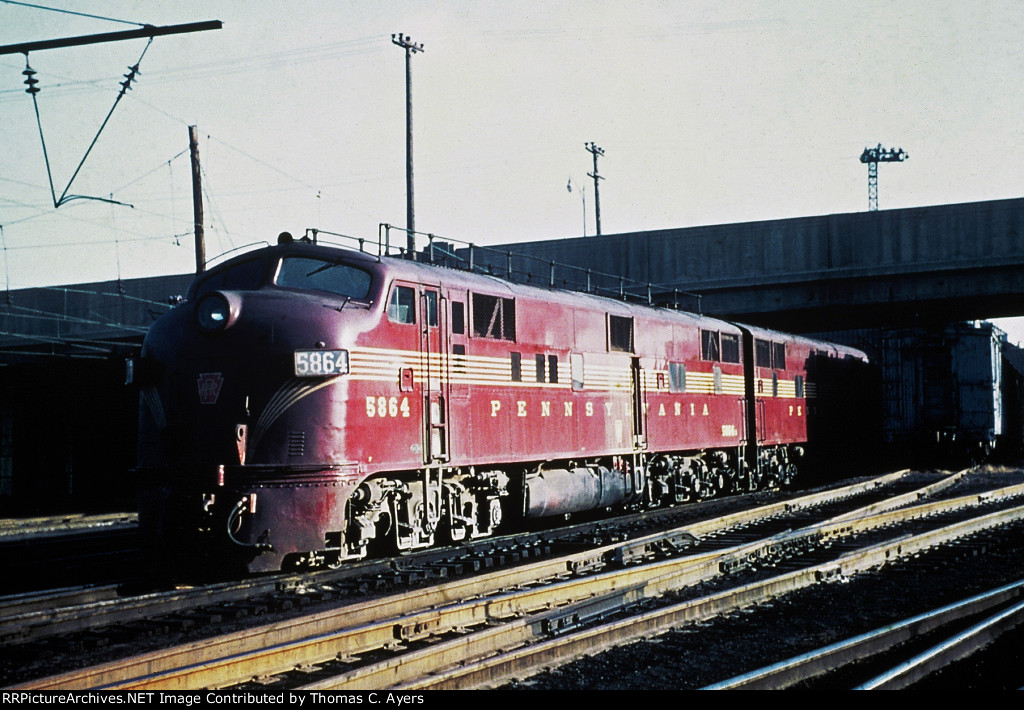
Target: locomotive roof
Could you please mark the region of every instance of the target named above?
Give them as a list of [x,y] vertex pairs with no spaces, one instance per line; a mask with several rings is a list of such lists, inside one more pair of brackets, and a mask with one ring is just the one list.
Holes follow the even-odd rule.
[[703,327],[738,332],[738,326],[726,321],[685,311],[628,302],[578,291],[571,291],[548,286],[519,284],[496,276],[393,257],[383,257],[340,246],[296,242],[271,246],[237,256],[213,268],[211,272],[254,258],[276,258],[291,254],[321,257],[339,258],[350,264],[376,271],[382,270],[388,280],[395,278],[428,285],[457,286],[471,291],[516,297],[539,299],[559,303],[567,307],[586,307],[622,316],[659,317],[669,316],[693,322]]
[[213,268],[212,272],[252,258],[276,258],[290,254],[335,258],[382,273],[388,281],[396,278],[426,285],[453,286],[471,291],[543,300],[558,303],[568,308],[583,307],[605,311],[614,315],[668,318],[677,319],[699,327],[737,333],[742,329],[748,330],[756,337],[778,341],[798,342],[820,350],[826,350],[834,356],[850,356],[866,359],[865,355],[857,349],[828,342],[733,322],[680,310],[628,302],[578,291],[571,291],[543,285],[528,285],[516,283],[496,276],[393,257],[379,256],[342,246],[311,243],[300,240],[289,243],[270,246],[235,257]]
[[567,290],[540,284],[522,284],[496,276],[393,258],[384,259],[392,278],[402,278],[423,283],[443,283],[450,287],[454,285],[473,291],[505,294],[527,298],[540,299],[561,304],[567,307],[586,307],[605,311],[614,315],[649,317],[656,315],[661,318],[668,314],[698,321],[708,327],[731,330],[735,327],[726,321],[681,310],[652,306],[579,291]]
[[750,331],[753,337],[768,340],[782,341],[800,344],[821,351],[826,351],[831,357],[852,357],[866,360],[867,356],[863,352],[852,347],[816,339],[753,326],[742,326]]

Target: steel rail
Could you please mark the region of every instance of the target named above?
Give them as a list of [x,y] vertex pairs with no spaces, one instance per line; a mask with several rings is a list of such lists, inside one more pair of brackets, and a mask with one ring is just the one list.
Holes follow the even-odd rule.
[[[290,576],[219,584],[191,590],[160,592],[126,598],[112,599],[81,605],[29,610],[12,607],[9,611],[0,598],[0,643],[29,640],[139,619],[142,615],[154,616],[146,610],[158,604],[162,615],[206,605],[243,601],[253,594],[272,593],[279,585],[301,584],[301,577]],[[672,531],[652,534],[629,541],[567,556],[564,569],[560,560],[529,568],[527,575],[557,576],[604,566],[609,560],[624,565],[646,558],[683,537],[692,540],[751,522],[878,490],[895,483],[909,473],[904,470],[865,481],[700,522]],[[945,479],[916,491],[919,496],[944,485]]]
[[[667,590],[718,575],[730,567],[722,562],[732,555],[760,555],[756,545],[665,562],[582,579],[569,580],[550,587],[490,598],[476,605],[462,605],[417,612],[432,605],[493,593],[496,586],[523,586],[598,566],[595,561],[614,554],[615,544],[595,551],[578,553],[558,560],[536,563],[509,573],[498,573],[329,612],[289,624],[274,624],[229,637],[146,656],[34,683],[29,687],[111,687],[154,688],[217,687],[242,681],[248,677],[282,672],[294,667],[399,644],[433,633],[470,627],[531,612],[553,605],[599,596],[613,589],[624,598],[659,596]],[[774,512],[801,507],[798,500],[760,508]],[[261,651],[251,653],[244,650],[247,638],[254,637]],[[767,538],[761,547],[777,548],[777,538]],[[807,498],[817,504],[822,494],[815,494]],[[846,529],[856,528],[849,523],[844,523]],[[189,665],[185,675],[180,668]]]
[[893,509],[910,504],[935,495],[953,486],[963,480],[971,470],[964,469],[922,488],[899,496],[895,496],[833,518],[836,522],[846,519],[860,517]]
[[[266,653],[258,651],[207,667],[191,669],[187,681],[176,671],[143,679],[134,679],[122,688],[144,689],[237,683],[249,677],[283,673],[297,666],[313,665],[338,658],[343,658],[390,645],[397,646],[418,639],[510,620],[554,606],[571,605],[548,613],[530,623],[505,626],[514,637],[510,640],[497,629],[479,638],[498,639],[494,644],[520,644],[524,635],[535,634],[538,628],[546,632],[561,631],[645,600],[662,596],[669,591],[718,576],[729,567],[722,561],[734,556],[764,556],[757,543],[737,548],[577,579],[569,579],[541,587],[517,591],[471,603],[441,607],[400,619],[387,619],[376,625],[316,637],[270,649],[275,658],[268,661]],[[872,516],[854,524],[843,522],[841,528],[851,533],[893,522],[894,514]],[[907,519],[915,519],[932,512],[911,509],[896,514]],[[408,656],[393,662],[404,669],[418,668]],[[775,537],[760,542],[760,547],[774,549],[779,544]],[[976,503],[976,495],[959,498],[959,505]],[[456,657],[465,658],[465,649],[459,647]],[[362,683],[367,677],[359,673],[356,677]],[[167,684],[181,682],[180,686]]]
[[1024,596],[1024,581],[1018,581],[939,608],[824,647],[705,687],[710,690],[755,689],[783,689],[817,677],[888,650],[897,645],[957,621],[992,609]]
[[112,513],[97,515],[73,514],[69,515],[31,518],[9,518],[0,520],[0,540],[7,541],[12,538],[31,536],[35,537],[50,534],[64,534],[95,530],[137,526],[137,513]]
[[[287,622],[265,625],[232,634],[22,684],[17,689],[81,689],[85,688],[180,689],[199,687],[219,687],[239,683],[252,677],[284,672],[295,667],[392,647],[431,634],[512,617],[522,608],[522,599],[537,598],[538,590],[522,590],[494,598],[495,587],[524,586],[568,574],[569,564],[563,559],[560,565],[535,564],[523,569],[489,574],[473,580],[461,581],[349,606]],[[608,582],[592,577],[590,583],[607,592]],[[718,574],[713,559],[708,561],[707,569]],[[640,574],[639,568],[625,572]],[[542,573],[536,567],[548,567]]]
[[4,630],[5,621],[12,618],[25,618],[29,615],[39,614],[48,615],[61,608],[80,607],[118,598],[119,584],[107,584],[105,585],[86,585],[41,591],[26,592],[9,595],[0,598],[0,643],[2,643],[6,633],[21,635],[17,628],[17,622],[12,623],[11,628]]
[[[33,607],[16,595],[0,597],[0,645],[34,640],[121,623],[154,618],[216,605],[243,603],[260,596],[272,596],[292,590],[315,587],[319,585],[344,584],[351,578],[411,574],[417,571],[404,563],[419,563],[418,557],[408,557],[399,567],[386,560],[367,560],[351,563],[341,570],[325,570],[296,574],[283,574],[212,584],[194,588],[159,591],[129,596],[78,602],[60,603],[59,595],[53,598],[52,604]],[[295,592],[296,597],[301,598],[301,592]]]
[[[248,647],[272,646],[300,641],[316,633],[362,625],[385,617],[405,615],[429,606],[494,593],[496,588],[527,585],[540,580],[566,576],[584,570],[603,566],[609,554],[614,555],[620,544],[577,553],[554,560],[537,562],[511,571],[497,572],[410,592],[384,599],[373,600],[289,621],[259,627],[234,634],[59,675],[25,684],[25,688],[84,688],[105,686],[143,675],[157,673],[190,664],[210,663],[225,656],[238,654]],[[872,480],[769,505],[748,511],[700,523],[693,527],[705,533],[820,504],[827,501],[869,492],[897,481],[908,472],[903,471]],[[707,561],[705,572],[692,558],[688,564],[691,578],[695,580],[715,569],[715,562]],[[627,544],[639,549],[660,537],[655,534]],[[396,642],[393,632],[384,645]]]
[[[974,507],[1013,499],[1024,495],[1024,483],[978,493],[973,493],[958,497],[878,512],[874,512],[875,506],[870,506],[871,510],[865,514],[854,517],[844,514],[816,526],[824,537],[835,537],[883,526],[892,522],[903,522],[913,518],[926,517],[954,511],[963,508]],[[790,535],[795,538],[804,531],[796,531]]]
[[724,551],[718,563],[727,569],[741,566],[748,562],[776,555],[789,549],[799,550],[803,547],[876,529],[940,514],[1024,496],[1024,483],[981,493],[973,493],[965,496],[876,512],[880,507],[875,504],[855,512],[855,517],[848,513],[796,530],[786,532]]
[[955,636],[901,664],[888,672],[878,676],[854,689],[902,689],[955,662],[969,656],[976,651],[989,644],[1001,634],[1014,628],[1024,622],[1024,600],[990,617]]
[[[26,607],[14,598],[8,607],[7,598],[0,605],[0,645],[45,638],[61,634],[153,617],[149,610],[158,605],[160,616],[204,606],[233,603],[249,599],[253,594],[270,593],[283,583],[282,579],[258,580],[223,583],[192,589],[153,592],[129,597],[116,597],[116,585],[113,594],[104,594],[102,598],[56,607]],[[57,594],[53,601],[60,601]]]
[[[612,551],[611,559],[616,563],[624,565],[639,561],[663,550],[666,542],[671,543],[683,537],[696,541],[712,535],[767,519],[866,494],[894,484],[909,474],[909,470],[903,470],[864,481],[830,490],[809,494],[793,499],[781,501],[689,524],[667,532],[659,532],[604,548],[594,550],[595,555],[577,561],[577,569],[587,564],[603,565],[610,547]],[[935,483],[929,484],[909,495],[925,496],[946,486],[946,478]],[[954,475],[959,478],[965,472]]]
[[[529,646],[518,645],[512,650],[491,655],[481,660],[468,660],[454,667],[383,686],[395,689],[441,690],[487,688],[538,672],[543,668],[564,663],[582,655],[592,655],[627,642],[659,635],[675,627],[764,602],[786,593],[814,585],[838,572],[850,575],[884,565],[901,557],[913,556],[933,547],[988,529],[1024,520],[1024,505],[917,535],[883,543],[844,555],[834,562],[814,566],[741,587],[659,609],[557,638],[544,640]],[[308,688],[342,688],[348,680],[345,676],[305,687]],[[362,676],[354,687],[369,688],[370,669],[361,669]],[[466,659],[477,659],[471,648],[465,646],[466,639],[459,639],[463,644],[461,652]],[[401,670],[401,663],[390,667],[392,677]],[[425,652],[443,652],[448,649],[436,647]],[[500,646],[490,639],[491,646]]]
[[[829,521],[809,527],[805,530],[759,541],[724,551],[682,561],[673,561],[645,567],[642,576],[647,577],[646,581],[630,578],[625,580],[619,573],[610,579],[605,576],[599,579],[596,588],[614,590],[602,597],[596,597],[530,622],[509,626],[510,637],[503,637],[500,630],[490,630],[480,637],[483,650],[478,653],[490,654],[503,645],[507,647],[524,644],[538,626],[550,632],[582,624],[586,618],[614,612],[645,599],[655,598],[668,592],[714,576],[722,569],[735,566],[735,560],[760,557],[776,549],[784,538],[799,535],[824,539],[827,535],[851,534],[889,524],[897,519],[910,520],[936,513],[935,504],[926,504],[895,513],[868,516],[851,523],[847,515],[837,516],[838,522]],[[340,689],[374,681],[373,687],[389,687],[375,684],[385,679],[393,682],[398,673],[407,674],[418,668],[434,663],[429,650],[413,656],[405,655],[393,661],[386,661],[378,666],[354,672],[337,681],[327,680],[307,689]],[[443,658],[450,654],[457,658],[465,658],[472,641],[467,638],[453,642],[455,647],[437,646],[434,652]],[[979,496],[969,495],[939,504],[947,510],[977,504]],[[1024,493],[1024,485],[999,490],[993,498],[1013,497]],[[664,574],[652,578],[650,571],[660,566]],[[832,575],[831,565],[822,565],[821,569]]]

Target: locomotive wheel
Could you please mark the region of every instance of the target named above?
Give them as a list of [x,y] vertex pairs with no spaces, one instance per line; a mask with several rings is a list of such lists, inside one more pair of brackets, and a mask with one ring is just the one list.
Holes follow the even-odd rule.
[[499,499],[491,499],[489,506],[489,522],[490,530],[495,530],[501,525],[503,518],[501,503]]
[[727,483],[725,476],[720,470],[715,477],[714,482],[715,494],[723,493],[726,489]]
[[783,486],[787,487],[791,486],[797,477],[798,473],[796,465],[791,463],[785,467],[785,472],[782,483]]

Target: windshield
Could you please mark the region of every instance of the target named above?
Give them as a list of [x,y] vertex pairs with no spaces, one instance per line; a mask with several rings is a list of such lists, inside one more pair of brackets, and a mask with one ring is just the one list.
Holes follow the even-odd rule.
[[265,262],[261,259],[252,259],[234,265],[230,267],[215,271],[198,283],[195,289],[195,299],[209,291],[226,290],[244,291],[259,289],[265,282]]
[[323,291],[355,299],[365,299],[369,294],[371,283],[371,274],[363,270],[346,264],[314,258],[294,257],[283,258],[277,280],[277,286],[309,290]]

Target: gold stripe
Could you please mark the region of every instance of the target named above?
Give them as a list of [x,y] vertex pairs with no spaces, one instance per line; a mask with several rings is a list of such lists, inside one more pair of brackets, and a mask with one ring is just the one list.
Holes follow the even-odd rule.
[[[525,360],[522,366],[522,381],[511,381],[511,358],[470,355],[459,355],[367,347],[357,347],[350,350],[350,379],[358,381],[397,383],[401,369],[412,369],[414,382],[423,383],[427,378],[452,384],[485,386],[494,385],[560,390],[570,389],[571,368],[568,359],[559,357],[557,368],[558,382],[537,382],[535,361]],[[627,358],[613,354],[590,354],[584,353],[584,391],[626,391],[632,387],[632,373]],[[687,371],[685,377],[685,393],[700,394],[715,394],[715,373]],[[745,384],[743,375],[721,374],[721,394],[740,396],[745,395]],[[667,370],[644,369],[643,382],[647,392],[658,393],[658,375],[667,384],[670,378]],[[789,399],[796,398],[795,380],[778,380],[778,398]],[[772,380],[759,377],[755,383],[757,397],[771,398]],[[806,398],[817,397],[817,385],[812,382],[805,382]],[[549,362],[545,361],[546,376],[550,377]]]

